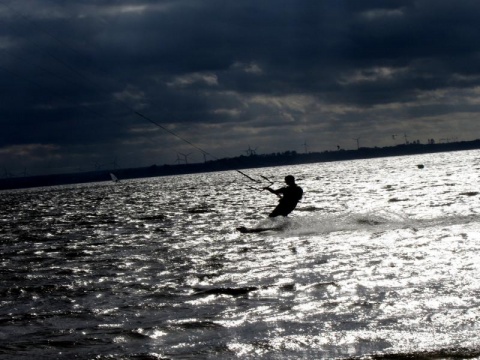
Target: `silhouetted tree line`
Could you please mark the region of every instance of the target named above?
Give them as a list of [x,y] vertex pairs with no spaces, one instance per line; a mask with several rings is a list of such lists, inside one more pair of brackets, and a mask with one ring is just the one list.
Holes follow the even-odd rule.
[[49,175],[0,179],[0,190],[8,189],[69,184],[90,182],[111,181],[110,173],[114,172],[120,180],[137,178],[219,171],[276,166],[294,165],[305,163],[327,162],[384,157],[467,150],[480,149],[480,140],[464,142],[455,142],[436,144],[433,139],[426,144],[412,143],[380,148],[376,147],[372,148],[361,147],[356,150],[346,150],[340,149],[332,151],[301,153],[294,151],[286,151],[282,153],[266,154],[251,154],[247,156],[243,155],[237,157],[212,160],[200,163],[169,165],[152,165],[147,167],[109,170],[103,170],[78,173]]

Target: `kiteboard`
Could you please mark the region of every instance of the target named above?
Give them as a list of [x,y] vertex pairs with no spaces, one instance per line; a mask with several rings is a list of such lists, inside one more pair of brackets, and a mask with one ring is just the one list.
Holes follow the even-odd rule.
[[242,226],[237,228],[236,229],[236,230],[242,233],[259,233],[269,231],[278,231],[282,229],[278,228],[249,228]]

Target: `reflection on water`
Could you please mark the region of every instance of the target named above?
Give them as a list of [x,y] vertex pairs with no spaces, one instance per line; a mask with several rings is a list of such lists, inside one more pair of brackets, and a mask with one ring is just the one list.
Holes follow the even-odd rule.
[[263,226],[277,199],[269,193],[252,190],[247,180],[234,172],[204,174],[5,192],[0,193],[0,340],[0,358],[162,358],[254,359],[387,357],[391,353],[399,356],[456,357],[480,356],[478,333],[480,278],[479,194],[477,181],[480,152],[472,151],[418,156],[258,169],[247,172],[275,179],[280,187],[284,176],[292,172],[305,191],[304,199],[287,223],[278,224],[283,230],[243,235],[233,230],[239,226]]

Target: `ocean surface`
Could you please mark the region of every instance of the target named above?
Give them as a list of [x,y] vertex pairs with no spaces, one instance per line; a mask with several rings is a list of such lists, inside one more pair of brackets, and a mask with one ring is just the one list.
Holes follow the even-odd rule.
[[[235,171],[9,191],[0,191],[0,359],[413,359],[480,359],[480,150],[245,170],[246,174],[262,182],[255,183]],[[266,217],[278,201],[274,194],[258,190],[272,179],[274,188],[282,186],[284,175],[293,174],[305,192],[304,199],[288,219],[271,220]],[[277,228],[263,233],[242,234],[234,229],[239,226]]]

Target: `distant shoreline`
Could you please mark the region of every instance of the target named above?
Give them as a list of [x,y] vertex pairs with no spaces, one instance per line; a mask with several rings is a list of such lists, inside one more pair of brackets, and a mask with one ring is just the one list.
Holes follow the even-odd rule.
[[78,173],[43,175],[38,176],[7,178],[0,179],[0,190],[6,190],[37,187],[41,187],[93,182],[112,181],[109,173],[113,173],[121,180],[196,173],[235,170],[266,167],[328,162],[411,155],[480,149],[480,139],[476,140],[435,144],[405,144],[388,147],[360,148],[356,150],[342,150],[311,153],[298,153],[294,151],[287,151],[283,153],[242,156],[209,161],[204,163],[152,166],[136,168],[102,170]]

